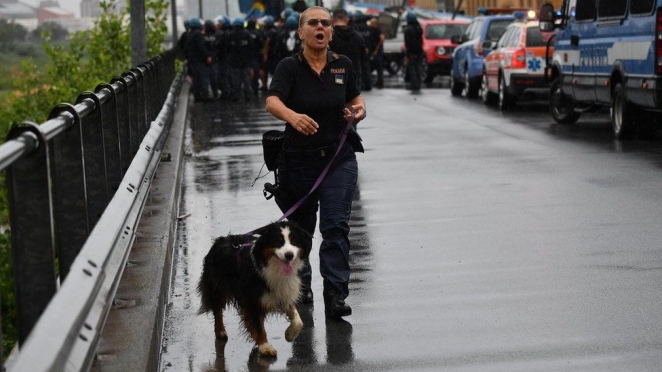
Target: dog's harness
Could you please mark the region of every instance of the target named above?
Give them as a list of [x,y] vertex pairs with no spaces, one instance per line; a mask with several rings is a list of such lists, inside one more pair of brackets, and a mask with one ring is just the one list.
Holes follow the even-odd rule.
[[[276,222],[281,222],[295,212],[312,193],[317,189],[328,172],[333,162],[343,147],[343,146],[346,141],[347,136],[354,121],[356,113],[354,111],[348,120],[344,129],[339,137],[339,143],[334,155],[319,176],[309,192],[283,214]],[[238,246],[237,259],[240,263],[240,252],[245,248],[254,244],[252,243],[245,243]],[[270,224],[268,224],[244,234],[245,235],[253,235],[258,234]]]

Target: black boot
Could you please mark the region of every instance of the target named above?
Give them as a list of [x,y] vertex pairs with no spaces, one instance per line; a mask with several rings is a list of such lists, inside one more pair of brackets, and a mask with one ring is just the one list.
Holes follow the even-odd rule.
[[324,289],[323,294],[325,306],[325,313],[327,318],[339,318],[351,315],[352,311],[351,307],[345,303],[343,296],[331,283],[324,279]]
[[310,283],[305,283],[304,281],[301,286],[301,290],[299,299],[301,304],[312,304],[314,301],[313,292]]

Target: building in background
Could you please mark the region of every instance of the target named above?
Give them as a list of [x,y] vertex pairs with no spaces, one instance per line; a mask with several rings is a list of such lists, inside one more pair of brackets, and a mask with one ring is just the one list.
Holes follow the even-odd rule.
[[65,19],[73,19],[76,17],[73,13],[66,11],[62,9],[57,1],[48,0],[50,1],[41,1],[41,2],[38,8],[36,8],[36,13],[38,20],[38,24],[42,24],[45,22],[58,20]]
[[81,9],[81,17],[86,18],[84,17],[94,18],[98,17],[102,14],[103,10],[100,4],[100,0],[82,0],[80,5]]
[[0,0],[0,18],[5,19],[13,23],[19,24],[25,27],[29,30],[35,29],[38,25],[35,9],[27,4],[19,3],[18,0]]

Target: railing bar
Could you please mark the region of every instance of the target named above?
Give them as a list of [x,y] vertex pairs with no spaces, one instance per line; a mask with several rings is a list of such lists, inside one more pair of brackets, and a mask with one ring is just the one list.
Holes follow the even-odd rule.
[[19,159],[26,153],[35,150],[38,143],[38,140],[33,133],[23,133],[15,139],[7,142],[0,147],[0,171],[5,169]]
[[[86,370],[97,345],[88,340],[98,340],[97,334],[85,341],[77,336],[90,331],[97,333],[101,332],[106,315],[109,310],[126,262],[131,244],[135,238],[135,229],[149,192],[149,183],[156,172],[161,154],[162,139],[168,133],[166,123],[155,122],[139,146],[139,150],[124,178],[116,195],[111,201],[96,227],[92,232],[72,266],[69,276],[46,309],[22,347],[12,371],[54,370]],[[182,72],[172,83],[171,89],[159,117],[164,122],[170,118],[174,105],[184,74]],[[93,313],[99,314],[96,319],[90,319]],[[93,329],[85,331],[85,323]],[[83,341],[86,347],[80,346]]]

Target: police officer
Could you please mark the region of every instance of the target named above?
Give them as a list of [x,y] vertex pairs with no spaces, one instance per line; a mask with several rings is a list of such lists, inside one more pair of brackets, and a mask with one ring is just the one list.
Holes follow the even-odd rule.
[[366,18],[363,12],[357,10],[354,14],[356,22],[353,26],[363,39],[365,46],[364,57],[361,63],[361,79],[363,91],[370,91],[372,88],[370,61],[370,57],[374,48],[372,44],[371,30],[366,22]]
[[209,96],[209,80],[210,66],[212,63],[212,56],[211,52],[206,46],[205,39],[202,33],[202,23],[199,19],[195,18],[190,21],[191,32],[187,40],[188,61],[193,81],[192,88],[195,102],[200,102],[208,100]]
[[[356,84],[351,61],[347,57],[328,50],[328,43],[332,36],[331,16],[326,8],[314,6],[304,11],[301,17],[298,33],[303,43],[302,51],[281,61],[276,70],[267,94],[266,109],[277,118],[286,122],[284,152],[279,165],[279,178],[294,203],[309,193],[319,176],[333,158],[333,163],[315,191],[288,219],[301,226],[312,235],[316,226],[318,205],[320,214],[319,224],[323,241],[320,247],[320,273],[323,278],[325,311],[327,318],[338,318],[350,315],[353,309],[344,302],[349,293],[349,220],[353,195],[358,177],[358,168],[355,151],[363,151],[359,141],[354,144],[346,143],[338,150],[338,142],[346,121],[354,115],[356,124],[366,117],[365,103]],[[310,289],[311,271],[309,263],[302,274],[302,303],[312,302],[312,293]]]
[[232,93],[232,101],[239,101],[243,92],[244,101],[250,101],[252,97],[251,78],[250,80],[251,69],[250,64],[254,51],[253,39],[248,31],[243,28],[244,20],[240,17],[236,17],[232,24],[232,30],[228,36],[228,61],[232,71],[231,77]]
[[260,66],[262,62],[262,54],[264,47],[264,36],[263,31],[257,28],[256,21],[251,18],[246,23],[246,29],[249,33],[252,39],[253,48],[251,52],[250,63],[251,74],[250,72],[251,86],[254,94],[258,93],[259,85],[258,83],[260,75]]
[[373,49],[370,56],[371,64],[371,70],[374,69],[377,71],[377,79],[375,87],[379,89],[383,88],[383,75],[384,67],[383,62],[384,58],[383,49],[383,44],[385,40],[385,36],[379,27],[378,20],[375,18],[371,19],[369,24],[370,28],[370,32],[372,43]]
[[221,91],[221,100],[230,100],[232,95],[232,91],[230,79],[231,73],[231,68],[228,61],[228,36],[231,30],[231,20],[226,16],[219,16],[217,19],[217,24],[216,53],[218,57],[218,70],[219,84]]
[[363,61],[366,57],[365,51],[366,51],[364,41],[360,34],[353,28],[349,24],[349,17],[347,12],[341,8],[333,10],[333,26],[334,34],[333,38],[329,44],[330,49],[335,52],[347,56],[352,62],[353,68],[357,78],[358,87],[361,88],[361,77],[363,73],[362,67]]
[[410,84],[412,91],[419,91],[421,86],[422,66],[423,51],[422,44],[422,29],[418,21],[415,13],[408,12],[406,16],[407,24],[404,34],[405,42],[406,54],[408,61],[408,73],[410,76]]
[[264,48],[262,54],[262,62],[260,72],[260,77],[262,84],[261,89],[266,90],[268,86],[268,81],[269,75],[273,75],[278,62],[277,53],[277,38],[278,30],[274,25],[274,18],[271,16],[266,16],[263,20],[263,28],[265,40],[264,43]]
[[302,43],[297,32],[298,26],[297,17],[291,15],[286,18],[285,26],[280,31],[278,35],[277,48],[278,52],[277,53],[278,59],[282,59],[298,52]]
[[184,20],[184,25],[185,31],[181,34],[179,39],[177,43],[178,54],[178,58],[182,60],[188,59],[187,45],[190,32],[190,20],[186,19],[188,20]]
[[210,20],[206,20],[202,31],[205,41],[205,46],[210,52],[212,58],[212,62],[209,66],[209,87],[211,90],[213,98],[216,99],[220,98],[218,71],[218,56],[219,52],[217,47],[218,37],[215,23]]

